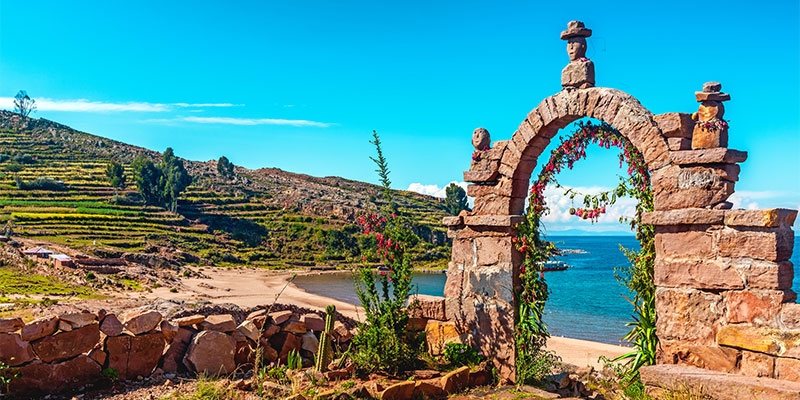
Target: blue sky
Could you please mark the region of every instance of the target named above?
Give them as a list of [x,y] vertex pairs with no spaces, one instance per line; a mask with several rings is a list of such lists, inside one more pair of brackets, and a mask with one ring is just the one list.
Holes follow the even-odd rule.
[[[560,71],[569,60],[559,34],[571,19],[583,20],[593,31],[587,56],[595,62],[597,85],[617,88],[633,95],[655,114],[672,111],[693,112],[698,108],[693,95],[707,81],[718,80],[732,97],[725,114],[731,125],[729,147],[749,152],[733,197],[739,208],[800,207],[800,10],[796,0],[762,2],[736,1],[704,6],[692,1],[673,1],[659,6],[640,2],[384,2],[193,2],[23,1],[0,1],[0,108],[10,108],[10,98],[22,88],[38,101],[37,116],[61,122],[80,130],[161,151],[170,145],[180,157],[204,161],[224,155],[236,164],[251,168],[271,167],[318,176],[334,175],[377,183],[368,142],[373,128],[381,134],[394,188],[432,192],[462,178],[471,158],[470,132],[480,125],[490,130],[493,140],[508,139],[527,113],[544,98],[560,91]],[[613,154],[597,151],[560,180],[571,187],[600,188],[615,184],[618,171]],[[570,229],[576,223],[552,217],[552,230]],[[620,229],[604,220],[594,229]]]

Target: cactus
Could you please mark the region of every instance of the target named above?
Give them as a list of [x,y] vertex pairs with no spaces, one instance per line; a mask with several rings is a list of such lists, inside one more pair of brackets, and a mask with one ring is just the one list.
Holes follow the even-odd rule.
[[321,372],[325,372],[327,369],[329,364],[332,360],[332,353],[333,353],[331,341],[332,337],[332,333],[336,309],[334,305],[330,305],[326,307],[326,315],[325,328],[320,337],[319,346],[315,368],[316,371]]

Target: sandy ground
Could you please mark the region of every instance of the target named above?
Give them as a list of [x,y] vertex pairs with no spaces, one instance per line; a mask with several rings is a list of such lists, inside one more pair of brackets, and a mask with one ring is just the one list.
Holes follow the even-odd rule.
[[[209,278],[181,278],[181,288],[174,294],[166,287],[158,288],[147,294],[148,298],[178,299],[188,301],[209,301],[216,304],[231,303],[244,307],[251,307],[259,305],[268,305],[274,302],[301,306],[310,308],[323,309],[330,304],[336,305],[338,311],[347,316],[361,321],[364,315],[360,307],[333,299],[306,292],[289,282],[294,274],[304,272],[270,271],[247,269],[207,268],[201,272]],[[628,352],[631,348],[582,340],[557,337],[550,337],[547,348],[557,353],[564,362],[581,367],[590,365],[596,368],[603,368],[597,359],[601,356],[612,358]]]

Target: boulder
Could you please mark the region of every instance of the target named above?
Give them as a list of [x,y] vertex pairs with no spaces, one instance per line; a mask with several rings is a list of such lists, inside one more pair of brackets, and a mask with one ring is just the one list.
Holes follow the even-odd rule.
[[205,316],[201,315],[193,315],[191,316],[183,317],[172,320],[180,327],[191,326],[191,325],[200,324],[205,320]]
[[254,343],[258,343],[259,337],[259,330],[254,323],[250,320],[244,320],[237,328],[238,331]]
[[36,357],[29,342],[22,340],[19,334],[13,333],[0,333],[0,360],[10,366],[17,366],[33,360]]
[[279,356],[278,352],[272,346],[268,340],[262,337],[259,342],[261,346],[255,351],[260,351],[263,359],[269,362],[274,362],[278,360]]
[[409,298],[409,304],[414,305],[411,312],[412,316],[417,317],[432,319],[443,321],[447,319],[445,311],[445,303],[446,299],[441,296],[422,295],[418,294]]
[[109,336],[116,336],[120,335],[123,331],[124,327],[115,314],[107,314],[100,326],[100,331]]
[[72,329],[78,329],[85,326],[90,324],[96,321],[96,315],[87,311],[86,312],[63,314],[58,316],[61,322],[65,322],[69,324]]
[[165,341],[169,344],[178,333],[179,326],[167,320],[162,320],[160,324],[160,329]]
[[412,398],[416,384],[416,382],[410,381],[403,381],[392,385],[383,390],[378,397],[382,400],[408,400],[412,399]]
[[24,327],[25,325],[21,318],[0,318],[0,333],[12,333]]
[[205,318],[205,321],[199,324],[200,328],[203,330],[209,330],[227,333],[228,332],[232,332],[236,330],[236,324],[234,319],[232,315],[228,314],[219,314],[215,315],[211,315]]
[[308,313],[301,316],[300,320],[304,325],[307,330],[319,332],[325,330],[325,320],[317,314],[313,313]]
[[211,375],[231,373],[235,368],[235,364],[234,357],[236,348],[236,344],[233,338],[221,332],[209,330],[205,330],[197,334],[192,341],[187,351],[185,359],[192,366],[195,371]]
[[63,332],[37,340],[32,343],[35,352],[43,362],[51,362],[65,360],[87,352],[94,348],[100,339],[99,324],[95,322],[81,328],[67,332]]
[[416,381],[416,383],[413,394],[414,398],[439,398],[443,396],[444,392],[441,386],[441,378],[432,378],[430,379],[425,379]]
[[285,322],[285,323],[281,325],[283,331],[301,335],[306,333],[307,329],[305,325],[302,321],[296,320],[290,320]]
[[271,323],[267,323],[266,325],[261,328],[261,336],[265,338],[269,338],[281,331],[281,327],[277,325]]
[[58,326],[58,318],[54,316],[41,318],[31,322],[22,328],[21,335],[22,340],[27,341],[32,341],[54,334]]
[[469,382],[469,377],[470,367],[464,366],[445,374],[441,379],[441,386],[445,393],[452,394],[464,388],[466,388]]
[[176,336],[172,340],[166,350],[162,358],[162,362],[161,367],[165,373],[175,373],[180,371],[187,350],[194,334],[191,330],[184,328],[179,328]]
[[72,359],[63,362],[51,364],[36,360],[24,366],[19,369],[20,377],[12,380],[10,386],[10,392],[17,396],[30,395],[45,393],[57,393],[62,391],[73,390],[102,378],[100,365],[86,355],[80,355]]
[[353,333],[349,330],[345,324],[339,321],[335,321],[334,324],[333,335],[336,340],[341,343],[345,343],[352,339]]
[[319,340],[313,332],[309,331],[301,336],[301,349],[308,351],[316,355],[319,349]]
[[281,311],[270,313],[269,315],[273,322],[274,323],[279,325],[288,320],[289,320],[292,315],[292,311],[288,310],[283,310],[285,311]]
[[441,355],[446,344],[452,342],[462,343],[461,334],[455,324],[455,322],[444,322],[436,320],[429,320],[425,328],[428,351],[431,355]]
[[138,335],[144,333],[149,332],[156,328],[156,327],[162,319],[162,315],[158,311],[152,310],[135,310],[125,315],[123,324],[125,328],[134,335]]
[[131,337],[130,351],[128,356],[127,373],[126,379],[131,379],[137,376],[149,376],[157,365],[164,351],[165,343],[163,335],[159,333],[155,332],[153,333]]

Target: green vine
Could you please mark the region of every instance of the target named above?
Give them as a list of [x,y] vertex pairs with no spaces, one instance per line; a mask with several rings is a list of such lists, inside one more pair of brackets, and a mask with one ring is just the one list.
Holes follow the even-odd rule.
[[543,351],[548,333],[542,318],[545,304],[549,293],[542,269],[545,261],[549,260],[557,253],[554,245],[541,237],[542,224],[541,218],[549,212],[543,192],[548,185],[563,188],[554,177],[565,168],[572,169],[577,160],[586,159],[586,148],[593,143],[607,149],[617,147],[622,150],[619,156],[620,166],[628,165],[627,174],[614,189],[592,195],[583,195],[569,188],[564,193],[572,198],[582,197],[583,207],[569,210],[572,215],[595,223],[606,211],[606,207],[614,204],[619,197],[629,197],[637,199],[636,216],[627,220],[640,243],[640,252],[622,249],[631,262],[630,267],[620,267],[615,270],[615,277],[631,291],[634,310],[634,321],[630,322],[631,330],[623,339],[629,341],[634,347],[633,351],[620,357],[616,361],[627,360],[626,379],[632,381],[638,378],[638,369],[643,365],[654,364],[658,340],[655,334],[655,289],[653,279],[653,269],[655,256],[653,227],[641,224],[641,218],[644,213],[653,210],[653,198],[648,169],[643,157],[633,144],[618,131],[605,122],[598,124],[580,121],[573,135],[566,139],[562,138],[559,146],[551,152],[551,156],[532,185],[524,221],[517,225],[518,236],[512,240],[516,248],[524,257],[519,271],[520,287],[516,294],[519,313],[516,323],[517,343],[517,379],[521,382],[538,379]]

